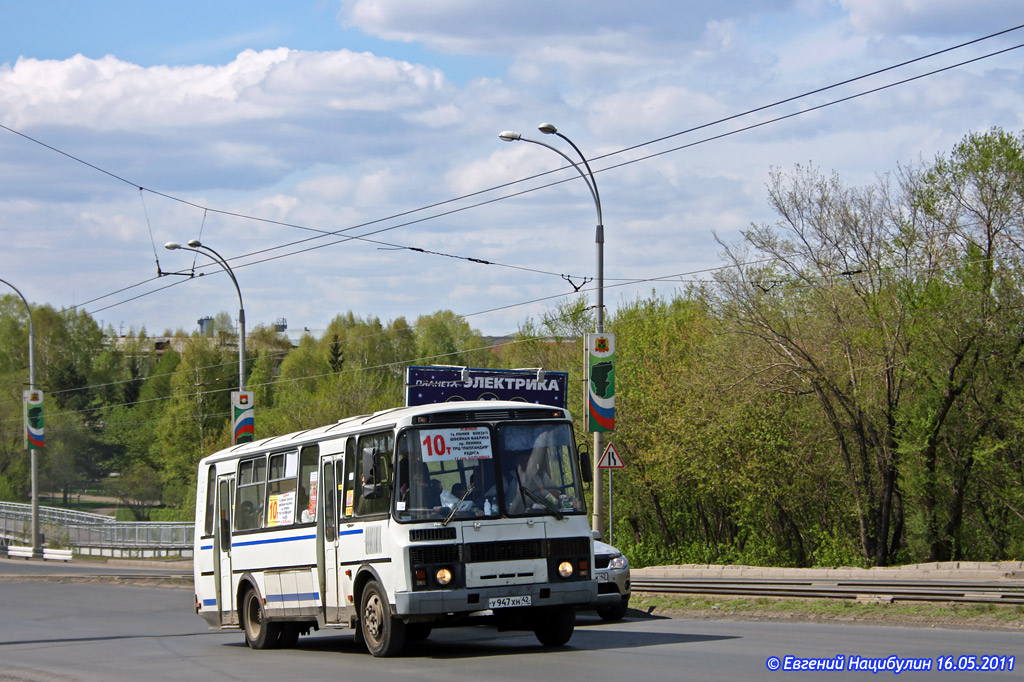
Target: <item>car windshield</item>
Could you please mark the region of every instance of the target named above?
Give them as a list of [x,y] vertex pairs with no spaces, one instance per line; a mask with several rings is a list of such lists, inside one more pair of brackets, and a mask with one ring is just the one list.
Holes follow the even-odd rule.
[[503,423],[494,432],[486,425],[452,426],[407,429],[399,437],[396,449],[397,460],[394,513],[399,521],[450,520],[464,518],[536,515],[561,515],[585,512],[582,490],[574,463],[573,437],[570,425],[563,422],[542,424]]

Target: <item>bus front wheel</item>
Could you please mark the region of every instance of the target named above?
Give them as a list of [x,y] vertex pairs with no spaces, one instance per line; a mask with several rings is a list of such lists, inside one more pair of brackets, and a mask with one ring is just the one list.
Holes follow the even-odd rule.
[[534,633],[541,644],[547,647],[555,647],[564,645],[571,639],[574,630],[576,613],[574,606],[561,606],[542,613],[536,622]]
[[366,647],[374,657],[390,657],[398,654],[404,646],[405,634],[405,623],[391,615],[385,591],[376,581],[370,580],[363,589],[360,602],[360,627]]
[[278,645],[281,625],[268,621],[261,601],[255,589],[249,589],[243,598],[241,613],[246,642],[251,648],[256,650],[273,648]]

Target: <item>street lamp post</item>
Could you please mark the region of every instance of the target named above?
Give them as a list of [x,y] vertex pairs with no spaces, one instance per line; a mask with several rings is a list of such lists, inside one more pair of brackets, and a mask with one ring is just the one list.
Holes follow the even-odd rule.
[[[29,446],[30,458],[31,502],[31,534],[32,554],[33,558],[43,558],[43,552],[40,542],[39,531],[38,474],[36,448]],[[15,291],[26,306],[28,317],[29,335],[28,339],[29,345],[29,392],[35,392],[34,328],[31,308],[26,298],[12,283],[0,279],[0,283],[5,284]]]
[[[555,126],[549,123],[542,123],[537,129],[544,134],[554,134],[568,143],[579,156],[587,172],[575,161],[556,147],[540,141],[527,138],[514,131],[504,131],[499,134],[500,139],[510,142],[515,141],[524,141],[544,147],[553,151],[570,163],[583,179],[593,198],[597,215],[597,222],[595,234],[596,256],[596,307],[595,332],[601,335],[604,331],[604,228],[600,197],[595,177],[584,154],[571,139],[559,132]],[[603,534],[604,528],[604,507],[600,470],[598,466],[604,448],[604,433],[595,430],[593,437],[592,468],[595,481],[593,488],[594,501],[592,519],[592,529]]]
[[203,244],[197,238],[187,242],[187,247],[175,242],[167,242],[164,247],[169,250],[183,250],[203,254],[212,259],[224,269],[235,286],[239,301],[239,312],[238,316],[239,328],[239,393],[245,393],[246,341],[245,318],[244,306],[241,291],[236,277],[227,262],[220,254],[210,247]]

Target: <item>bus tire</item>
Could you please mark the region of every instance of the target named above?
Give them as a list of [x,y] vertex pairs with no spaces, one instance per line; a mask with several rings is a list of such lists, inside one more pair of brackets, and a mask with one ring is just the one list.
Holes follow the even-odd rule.
[[403,649],[405,637],[405,623],[391,615],[386,593],[376,580],[371,580],[365,586],[362,592],[360,602],[360,626],[366,647],[374,657],[389,657],[397,655]]
[[537,617],[534,633],[541,644],[547,647],[555,647],[565,645],[571,638],[574,630],[576,613],[574,606],[562,606],[540,612]]
[[247,644],[251,648],[257,650],[277,648],[280,637],[280,624],[268,621],[261,601],[255,589],[250,588],[245,593],[242,599],[241,618]]

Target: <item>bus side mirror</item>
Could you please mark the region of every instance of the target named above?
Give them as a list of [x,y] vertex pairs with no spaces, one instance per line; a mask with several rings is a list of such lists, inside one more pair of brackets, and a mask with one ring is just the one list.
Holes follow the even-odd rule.
[[584,482],[591,483],[593,480],[592,464],[588,446],[585,444],[578,444],[577,449],[582,477]]

